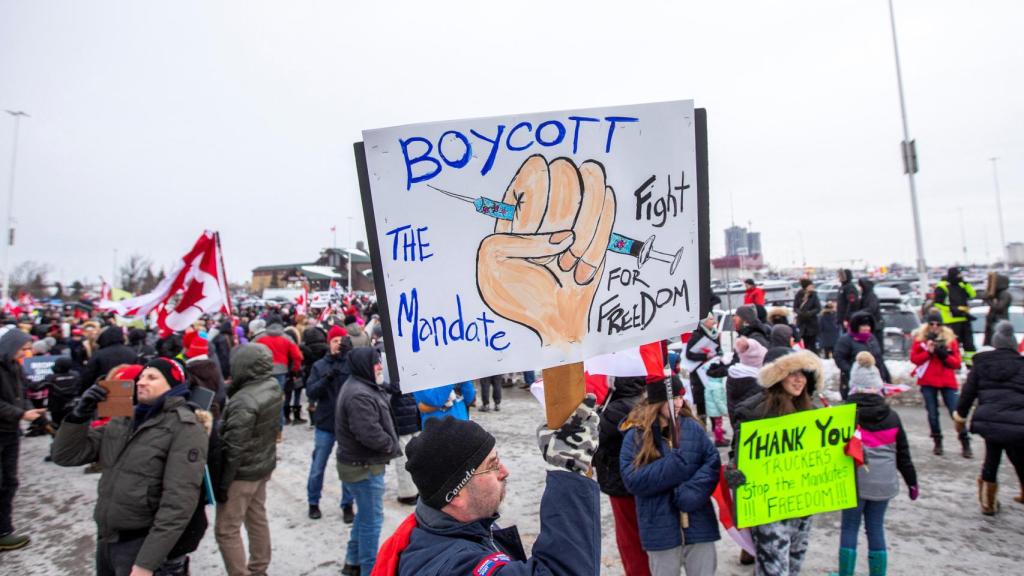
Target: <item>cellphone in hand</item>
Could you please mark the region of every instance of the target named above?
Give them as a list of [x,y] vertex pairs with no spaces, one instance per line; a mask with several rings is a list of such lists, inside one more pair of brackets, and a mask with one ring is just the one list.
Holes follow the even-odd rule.
[[134,412],[133,396],[134,396],[134,380],[101,380],[98,384],[108,391],[107,399],[97,404],[97,415],[100,417],[117,417],[126,416],[131,417]]

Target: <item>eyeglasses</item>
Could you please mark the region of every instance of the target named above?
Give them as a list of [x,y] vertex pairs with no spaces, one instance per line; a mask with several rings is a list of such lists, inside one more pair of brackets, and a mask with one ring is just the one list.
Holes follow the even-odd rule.
[[493,465],[485,469],[478,471],[471,472],[471,476],[478,476],[486,474],[493,472],[499,472],[502,466],[501,460],[496,457],[495,461]]
[[929,322],[929,326],[936,327],[940,326],[940,323],[938,322]]

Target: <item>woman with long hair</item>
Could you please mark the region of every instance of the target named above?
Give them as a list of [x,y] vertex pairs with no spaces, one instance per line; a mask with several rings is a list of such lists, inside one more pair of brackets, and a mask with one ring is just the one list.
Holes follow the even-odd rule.
[[636,405],[621,426],[625,431],[619,463],[623,481],[627,490],[635,496],[641,544],[647,554],[651,576],[678,576],[683,567],[687,576],[713,575],[718,565],[714,542],[720,539],[718,524],[710,498],[718,482],[720,470],[720,457],[701,424],[683,400],[683,386],[678,377],[673,377],[671,402],[665,381],[659,380],[647,384],[645,400]]
[[[741,427],[743,422],[786,415],[814,408],[812,400],[816,385],[821,382],[822,366],[818,355],[806,350],[796,351],[788,347],[775,347],[768,351],[758,375],[758,380],[764,390],[742,402],[736,408],[736,424]],[[807,549],[811,520],[810,516],[789,519],[753,527],[751,531],[756,549],[756,576],[795,576],[799,573]],[[738,470],[728,470],[725,475],[732,488],[745,482]],[[740,436],[738,432],[734,436],[734,451]],[[737,480],[729,480],[730,476],[735,476]]]

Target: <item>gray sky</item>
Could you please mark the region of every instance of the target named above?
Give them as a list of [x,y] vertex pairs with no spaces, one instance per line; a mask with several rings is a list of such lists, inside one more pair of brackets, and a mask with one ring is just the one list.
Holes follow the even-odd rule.
[[[781,267],[806,262],[834,267],[859,258],[877,264],[914,261],[909,193],[898,150],[902,136],[886,0],[752,2],[283,2],[0,0],[0,108],[24,109],[34,117],[22,122],[15,204],[19,240],[13,260],[48,261],[63,280],[110,275],[115,247],[121,259],[136,251],[167,267],[207,227],[221,230],[229,279],[242,281],[256,265],[310,260],[332,241],[329,227],[337,224],[339,245],[347,244],[350,215],[353,239],[365,238],[352,151],[362,129],[446,119],[693,98],[709,115],[712,255],[722,254],[732,197],[736,222],[762,231],[767,260]],[[1024,2],[895,0],[910,127],[921,160],[918,184],[928,264],[949,264],[962,256],[958,209],[963,208],[969,258],[980,261],[1000,251],[990,157],[998,156],[1007,241],[1024,240],[1024,43],[1019,39]],[[0,193],[6,194],[14,123],[6,113],[0,120]]]

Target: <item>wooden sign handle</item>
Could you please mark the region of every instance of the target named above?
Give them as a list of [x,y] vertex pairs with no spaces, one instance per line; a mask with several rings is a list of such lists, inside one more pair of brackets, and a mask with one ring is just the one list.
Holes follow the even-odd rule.
[[568,419],[583,400],[585,392],[584,364],[579,362],[545,369],[542,374],[543,379],[547,424],[549,429],[557,429]]

